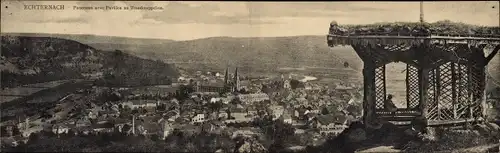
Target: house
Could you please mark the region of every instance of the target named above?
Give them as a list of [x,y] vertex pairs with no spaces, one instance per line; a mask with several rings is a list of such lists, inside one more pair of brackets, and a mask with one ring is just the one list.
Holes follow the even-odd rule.
[[203,113],[198,113],[197,115],[196,113],[196,117],[195,115],[191,120],[191,122],[196,123],[200,123],[205,121],[205,114]]
[[211,122],[206,122],[204,123],[203,123],[201,127],[201,131],[208,132],[212,132],[218,127]]
[[306,122],[312,121],[313,119],[317,117],[319,113],[315,113],[311,112],[312,113],[307,113],[305,116]]
[[120,114],[116,111],[110,110],[102,110],[104,111],[100,111],[98,112],[99,116],[102,116],[106,118],[109,117],[118,117],[119,115]]
[[129,100],[131,101],[126,101],[122,103],[122,106],[127,107],[133,109],[137,109],[142,106],[142,101],[138,100]]
[[82,119],[77,119],[74,124],[76,127],[81,127],[90,126],[91,124],[90,120],[87,118],[80,118]]
[[149,108],[153,108],[158,106],[160,102],[161,101],[153,100],[147,100],[145,106],[145,107]]
[[224,104],[229,104],[234,98],[234,96],[227,96],[229,97],[224,97],[220,98],[221,102]]
[[186,82],[187,80],[185,77],[181,76],[177,78],[177,81],[180,82]]
[[125,126],[125,125],[129,124],[130,121],[129,121],[125,119],[123,119],[117,118],[113,120],[115,130],[116,129],[118,129],[119,132],[123,132],[123,130]]
[[210,103],[215,103],[223,100],[221,99],[223,98],[217,97],[214,97],[210,98]]
[[320,110],[316,108],[311,107],[313,106],[308,106],[306,109],[305,115],[307,115],[309,113],[314,113],[319,114],[320,112]]
[[285,111],[284,110],[283,115],[281,115],[280,119],[282,119],[284,123],[292,124],[293,122],[291,114],[290,115],[289,111]]
[[255,128],[239,128],[239,129],[233,132],[232,138],[234,138],[240,136],[246,136],[250,137],[257,136],[263,136],[259,133],[263,132]]
[[142,107],[145,108],[154,108],[158,106],[159,105],[159,101],[155,100],[129,100],[131,101],[127,101],[121,104],[124,106],[127,106],[132,109],[137,109]]
[[309,122],[313,124],[312,126],[313,128],[317,128],[319,129],[321,134],[332,134],[337,135],[341,133],[346,127],[347,129],[347,120],[346,116],[342,115],[333,115],[330,114],[326,115],[321,115],[316,117],[313,122]]
[[163,127],[164,125],[163,124],[159,124],[149,121],[147,121],[145,120],[142,125],[144,129],[145,130],[141,133],[144,135],[150,135],[157,134],[161,136],[161,135],[165,135],[163,134],[165,133],[163,129],[165,127]]
[[224,110],[220,110],[218,116],[219,119],[227,119],[228,115],[228,113]]
[[246,113],[247,111],[247,116],[256,116],[258,114],[258,110],[254,107],[249,106],[248,108],[247,106]]
[[61,124],[57,125],[54,125],[52,128],[52,132],[56,134],[59,134],[68,133],[70,129],[67,125]]
[[180,115],[178,111],[176,110],[172,110],[168,112],[163,114],[163,117],[167,119],[168,121],[172,122],[176,120],[176,119],[180,117]]
[[222,82],[218,82],[206,84],[202,84],[199,82],[197,82],[194,89],[196,93],[197,92],[201,93],[210,92],[219,93],[228,91],[228,89],[226,85]]
[[164,139],[169,136],[174,129],[174,127],[172,123],[173,122],[165,121],[163,124],[163,129],[162,127],[163,132],[162,139]]
[[269,96],[267,94],[263,93],[257,93],[253,94],[243,94],[237,95],[237,97],[242,103],[247,104],[257,102],[268,100],[270,100]]
[[113,131],[115,126],[113,126],[115,125],[109,122],[105,122],[107,123],[97,124],[95,124],[91,126],[94,132],[111,132]]
[[284,112],[284,107],[282,106],[276,106],[274,105],[269,108],[274,111],[272,111],[273,113],[273,120],[277,119],[277,118],[281,117]]
[[301,107],[295,108],[294,113],[294,117],[300,120],[305,118],[304,117],[304,116],[307,110],[304,106],[299,106]]
[[130,134],[134,135],[139,134],[145,134],[146,132],[143,126],[141,125],[135,125],[133,124],[129,130],[128,129],[126,133],[130,135]]
[[96,119],[98,117],[98,113],[94,112],[95,111],[90,111],[88,114],[88,118],[92,119]]

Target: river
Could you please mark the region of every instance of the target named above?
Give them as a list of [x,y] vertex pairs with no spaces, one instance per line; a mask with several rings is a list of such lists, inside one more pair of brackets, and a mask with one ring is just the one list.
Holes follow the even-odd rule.
[[298,81],[304,82],[317,80],[317,78],[313,76],[304,76],[304,78]]

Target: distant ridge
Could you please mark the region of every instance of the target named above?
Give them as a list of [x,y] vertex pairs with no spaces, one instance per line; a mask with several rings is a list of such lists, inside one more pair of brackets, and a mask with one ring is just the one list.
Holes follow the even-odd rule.
[[22,36],[43,37],[53,37],[73,40],[86,44],[102,43],[113,44],[160,44],[165,43],[174,42],[174,40],[168,39],[163,39],[141,38],[126,37],[112,36],[95,35],[83,34],[62,34],[40,33],[2,33],[2,36],[6,35],[17,36]]
[[332,48],[328,47],[326,43],[326,36],[316,35],[289,36],[269,37],[230,37],[226,36],[202,38],[198,39],[177,41],[165,39],[148,39],[106,36],[84,35],[58,34],[32,34],[28,33],[12,34],[7,34],[12,35],[48,36],[73,40],[86,44],[99,50],[110,51],[119,50],[145,59],[160,60],[165,62],[200,63],[211,63],[207,68],[207,64],[190,65],[182,64],[175,64],[179,67],[188,67],[200,69],[212,69],[223,70],[228,66],[240,66],[242,73],[259,71],[264,72],[271,72],[276,70],[280,67],[314,67],[337,68],[343,67],[344,62],[349,62],[350,66],[355,69],[359,69],[362,65],[361,61],[354,51],[349,46]]
[[105,49],[116,48],[143,58],[158,60],[169,61],[201,63],[213,63],[215,69],[224,70],[226,66],[240,66],[242,71],[254,72],[257,71],[274,71],[280,67],[315,67],[338,68],[343,67],[343,63],[347,61],[352,67],[357,69],[361,67],[362,62],[353,50],[349,47],[341,47],[331,48],[326,45],[326,36],[310,35],[305,36],[273,37],[225,37],[227,36],[203,38],[191,40],[177,41],[161,44],[145,44],[141,45],[133,44],[111,44],[101,43],[88,45],[101,49]]

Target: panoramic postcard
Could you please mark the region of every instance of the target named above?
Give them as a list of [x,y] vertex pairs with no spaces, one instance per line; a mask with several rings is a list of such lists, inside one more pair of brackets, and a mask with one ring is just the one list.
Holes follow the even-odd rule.
[[500,5],[498,1],[434,1],[394,2],[356,1],[326,2],[176,1],[35,1],[1,0],[1,67],[0,99],[1,115],[0,124],[1,152],[199,152],[222,153],[342,153],[395,152],[427,153],[500,152]]

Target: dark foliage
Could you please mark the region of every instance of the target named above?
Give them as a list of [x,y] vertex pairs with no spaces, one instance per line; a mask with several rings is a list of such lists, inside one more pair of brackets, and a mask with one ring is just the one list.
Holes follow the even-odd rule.
[[7,148],[7,152],[31,152],[35,151],[40,152],[99,152],[103,151],[106,152],[215,152],[215,150],[219,148],[228,151],[234,149],[234,142],[227,134],[220,134],[202,133],[188,134],[178,130],[176,130],[164,141],[160,140],[158,135],[153,135],[148,137],[142,136],[128,136],[123,133],[116,132],[75,136],[70,134],[64,134],[56,135],[50,132],[46,132],[37,134],[32,134],[29,139],[28,143],[12,148]]
[[452,22],[448,20],[443,21],[439,21],[432,23],[407,22],[383,23],[379,23],[363,25],[341,25],[341,30],[333,28],[330,32],[342,35],[403,35],[407,36],[411,35],[415,36],[420,35],[428,36],[429,35],[445,35],[460,36],[458,35],[467,36],[482,36],[486,37],[496,35],[497,38],[500,33],[500,27],[493,27],[479,26],[456,22]]
[[282,120],[276,120],[275,122],[270,125],[265,125],[261,127],[264,133],[268,140],[270,140],[272,143],[269,148],[268,150],[271,152],[276,152],[282,150],[287,147],[289,147],[290,143],[287,143],[293,138],[295,131],[295,129],[289,124],[284,123]]
[[191,86],[189,86],[181,85],[178,90],[177,90],[175,95],[176,99],[177,99],[181,101],[185,100],[189,98],[189,94],[194,92],[194,88]]
[[290,85],[291,89],[297,89],[299,86],[301,82],[297,80],[293,79],[291,80],[290,81]]
[[[39,37],[13,36],[3,35],[1,42],[2,56],[1,63],[3,67],[1,77],[2,87],[13,87],[21,85],[65,79],[102,78],[97,74],[102,73],[107,78],[95,83],[101,83],[109,85],[120,85],[130,86],[142,84],[171,84],[171,78],[178,76],[176,70],[169,65],[161,62],[143,59],[124,53],[120,51],[108,52],[99,51],[91,47],[72,40],[48,37]],[[95,75],[93,77],[87,75]]]

